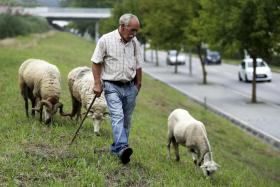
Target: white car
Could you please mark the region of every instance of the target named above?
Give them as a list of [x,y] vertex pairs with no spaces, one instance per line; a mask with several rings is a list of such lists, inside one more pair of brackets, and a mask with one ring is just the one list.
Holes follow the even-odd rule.
[[[239,81],[246,81],[244,82],[252,81],[253,79],[253,59],[251,58],[247,58],[243,60],[239,66],[238,75]],[[269,67],[265,61],[260,58],[257,58],[256,73],[256,81],[271,81],[272,77],[271,69]]]
[[[169,52],[168,50],[167,57],[167,61],[166,59],[167,65],[181,65],[185,64],[186,59],[186,55],[181,53],[179,53],[177,54],[177,50],[170,50]],[[177,57],[175,56],[177,55]]]

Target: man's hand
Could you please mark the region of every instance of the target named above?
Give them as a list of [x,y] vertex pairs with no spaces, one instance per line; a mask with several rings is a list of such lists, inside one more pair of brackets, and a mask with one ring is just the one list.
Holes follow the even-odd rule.
[[136,83],[135,86],[137,87],[138,91],[139,92],[141,88],[141,83]]
[[94,83],[93,90],[97,97],[100,97],[103,90],[102,87],[101,78],[100,80],[101,69],[101,65],[99,64],[92,63],[92,71],[94,79]]
[[138,91],[139,92],[141,88],[142,74],[142,68],[138,68],[137,70],[136,68],[136,74],[134,82],[135,80],[135,86],[137,87]]
[[93,90],[97,97],[100,97],[103,90],[102,87],[101,83],[95,83],[93,89]]

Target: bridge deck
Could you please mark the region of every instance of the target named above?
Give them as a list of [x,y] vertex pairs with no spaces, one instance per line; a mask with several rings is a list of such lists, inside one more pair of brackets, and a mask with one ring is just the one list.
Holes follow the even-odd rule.
[[111,9],[109,8],[58,8],[40,7],[37,7],[33,8],[24,8],[22,12],[25,14],[29,14],[44,17],[48,19],[66,20],[81,19],[96,19],[109,18],[111,15]]

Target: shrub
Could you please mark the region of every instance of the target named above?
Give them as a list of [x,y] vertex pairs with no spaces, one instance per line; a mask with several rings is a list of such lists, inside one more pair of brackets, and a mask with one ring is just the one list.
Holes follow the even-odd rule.
[[4,14],[0,14],[0,39],[8,37],[14,37],[20,35],[26,35],[32,33],[44,32],[50,29],[49,28],[47,21],[38,17],[31,16],[27,15],[16,15]]

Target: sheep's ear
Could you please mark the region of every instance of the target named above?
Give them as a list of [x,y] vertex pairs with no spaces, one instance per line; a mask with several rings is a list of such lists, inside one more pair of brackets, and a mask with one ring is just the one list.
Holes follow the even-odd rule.
[[87,117],[95,118],[94,117],[94,116],[93,112],[90,111],[87,115]]

